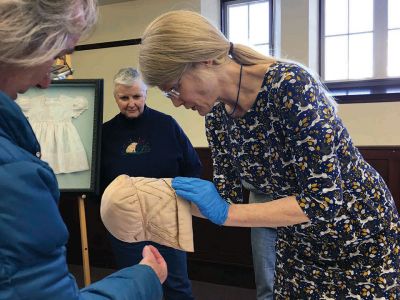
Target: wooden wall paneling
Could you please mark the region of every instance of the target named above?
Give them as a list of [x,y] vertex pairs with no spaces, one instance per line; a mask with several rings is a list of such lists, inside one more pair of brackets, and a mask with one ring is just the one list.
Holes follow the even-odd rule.
[[360,152],[368,163],[372,166],[378,171],[385,181],[388,187],[392,194],[396,204],[398,210],[400,210],[400,147],[389,146],[385,147],[369,146],[359,147]]
[[[193,218],[194,242],[196,252],[188,254],[188,270],[190,278],[195,280],[242,287],[254,288],[254,276],[252,266],[252,260],[249,228],[224,227],[215,225],[205,219]],[[115,268],[115,264],[105,228],[101,221],[99,213],[100,199],[92,196],[85,201],[86,207],[90,261],[92,266],[96,267]],[[398,209],[400,210],[400,147],[359,147],[360,151],[366,160],[382,175],[393,195]],[[67,261],[72,264],[82,264],[79,230],[79,219],[76,195],[62,194],[60,202],[60,210],[64,220],[70,232],[70,237],[67,247]],[[203,164],[202,178],[212,181],[212,161],[209,148],[196,148]]]

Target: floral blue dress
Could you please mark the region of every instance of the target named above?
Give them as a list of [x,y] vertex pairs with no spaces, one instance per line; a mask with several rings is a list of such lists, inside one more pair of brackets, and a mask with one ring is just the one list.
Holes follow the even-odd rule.
[[337,115],[332,101],[321,84],[316,81],[306,70],[296,64],[277,62],[268,69],[254,105],[244,116],[236,119],[229,117],[222,103],[217,104],[206,117],[206,133],[212,152],[215,184],[223,197],[234,203],[242,202],[242,181],[248,182],[258,190],[277,199],[294,195],[300,207],[310,219],[310,223],[278,228],[277,253],[275,276],[275,298],[281,299],[400,299],[400,221],[393,199],[383,179],[363,158],[353,143],[346,129]]

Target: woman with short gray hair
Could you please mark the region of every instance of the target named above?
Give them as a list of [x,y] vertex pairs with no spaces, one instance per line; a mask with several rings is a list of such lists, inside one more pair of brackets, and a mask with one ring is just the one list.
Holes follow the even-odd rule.
[[[147,95],[147,88],[136,69],[132,67],[126,67],[119,70],[114,77],[114,98],[120,112],[110,120],[104,123],[102,128],[101,175],[102,191],[119,175],[124,174],[134,177],[165,178],[172,178],[178,176],[201,177],[201,163],[196,151],[180,126],[173,118],[146,105]],[[110,234],[110,239],[117,267],[120,269],[139,262],[141,258],[141,249],[146,245],[152,245],[158,249],[168,264],[168,276],[163,285],[164,300],[193,300],[191,285],[187,270],[187,253],[181,249],[175,249],[156,243],[121,240]],[[119,225],[124,228],[124,224]]]

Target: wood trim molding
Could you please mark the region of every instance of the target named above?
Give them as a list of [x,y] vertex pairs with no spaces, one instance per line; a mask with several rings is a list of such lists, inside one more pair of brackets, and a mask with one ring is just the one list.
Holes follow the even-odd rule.
[[400,101],[400,78],[387,78],[385,79],[355,80],[351,81],[335,82],[326,82],[325,84],[330,92],[339,104],[365,103],[384,102],[396,102]]
[[92,50],[108,48],[116,47],[129,46],[134,45],[138,45],[142,42],[140,38],[136,39],[120,40],[115,41],[103,42],[88,44],[78,45],[75,47],[75,51],[79,51]]

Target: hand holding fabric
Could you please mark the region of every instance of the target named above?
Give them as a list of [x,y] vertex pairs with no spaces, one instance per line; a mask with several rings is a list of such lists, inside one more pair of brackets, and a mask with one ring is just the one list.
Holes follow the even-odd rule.
[[184,177],[177,177],[172,180],[172,186],[175,190],[177,195],[195,204],[203,215],[215,224],[221,225],[225,223],[228,215],[229,204],[223,199],[221,197],[212,182],[196,178]]

